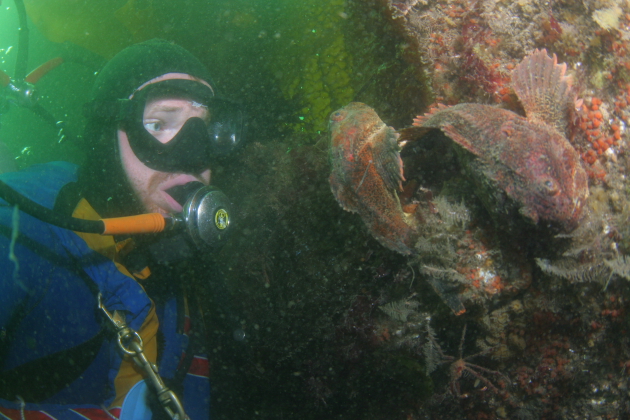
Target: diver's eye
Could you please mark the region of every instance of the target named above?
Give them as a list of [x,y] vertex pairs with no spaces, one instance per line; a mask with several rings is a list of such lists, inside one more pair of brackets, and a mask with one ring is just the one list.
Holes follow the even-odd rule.
[[163,126],[161,122],[157,121],[152,121],[154,122],[145,122],[144,125],[145,129],[150,132],[159,132],[162,128]]

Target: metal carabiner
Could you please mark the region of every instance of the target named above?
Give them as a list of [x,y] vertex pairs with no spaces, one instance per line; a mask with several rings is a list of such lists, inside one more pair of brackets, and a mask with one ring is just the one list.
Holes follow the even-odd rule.
[[124,319],[116,320],[116,317],[107,311],[102,302],[102,296],[100,292],[97,297],[99,310],[101,309],[114,326],[116,330],[118,346],[126,355],[131,357],[134,362],[144,373],[153,387],[160,403],[169,416],[174,420],[185,420],[189,418],[186,415],[181,402],[175,393],[166,386],[159,375],[157,366],[149,361],[144,352],[143,341],[139,333],[127,326]]
[[159,375],[157,366],[149,361],[142,350],[139,346],[139,343],[134,341],[131,345],[133,347],[137,347],[133,350],[137,353],[132,357],[135,363],[143,370],[155,389],[159,401],[162,406],[167,412],[172,419],[179,419],[183,420],[187,418],[181,402],[175,393],[166,386]]
[[98,307],[107,317],[115,327],[117,330],[125,326],[125,324],[124,320],[116,320],[105,307],[102,301],[102,294],[100,291],[97,296]]

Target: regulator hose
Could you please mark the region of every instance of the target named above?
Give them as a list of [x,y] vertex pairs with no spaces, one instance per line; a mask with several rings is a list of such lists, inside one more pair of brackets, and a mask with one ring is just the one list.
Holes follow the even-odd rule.
[[[93,220],[82,219],[62,214],[47,208],[26,197],[15,190],[6,183],[0,179],[0,198],[30,215],[46,223],[76,232],[92,233],[104,235],[120,235],[157,233],[169,231],[173,229],[184,229],[199,248],[216,247],[222,244],[231,230],[230,223],[230,203],[226,196],[219,190],[211,186],[204,186],[200,183],[193,183],[196,190],[190,194],[184,205],[183,212],[175,215],[164,215],[160,213],[150,213],[121,217]],[[198,188],[197,184],[203,187]]]
[[9,204],[18,206],[20,210],[46,223],[69,230],[90,233],[104,234],[105,224],[102,220],[86,220],[60,214],[33,201],[16,191],[3,181],[0,180],[0,198],[4,199]]

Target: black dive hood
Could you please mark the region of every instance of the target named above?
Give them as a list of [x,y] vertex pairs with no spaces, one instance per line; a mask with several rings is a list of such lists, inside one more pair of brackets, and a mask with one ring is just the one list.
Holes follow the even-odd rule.
[[183,212],[167,216],[157,213],[97,220],[86,220],[60,214],[41,205],[20,194],[4,182],[0,180],[0,197],[10,204],[18,206],[20,210],[42,221],[56,226],[74,231],[107,235],[127,235],[173,231],[185,232],[200,250],[218,248],[223,245],[232,229],[231,218],[231,205],[226,195],[219,190],[211,186],[207,186],[199,182],[194,182],[171,189],[167,192],[183,205]]

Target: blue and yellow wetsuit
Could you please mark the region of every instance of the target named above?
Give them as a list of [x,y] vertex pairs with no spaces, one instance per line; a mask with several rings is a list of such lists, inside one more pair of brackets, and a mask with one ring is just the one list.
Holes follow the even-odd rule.
[[[0,418],[102,419],[121,416],[121,407],[135,407],[135,419],[148,414],[143,401],[130,401],[141,394],[143,376],[130,359],[123,358],[97,307],[96,295],[101,292],[106,309],[124,315],[128,325],[142,336],[146,356],[154,363],[158,357],[158,335],[160,339],[159,370],[162,378],[181,378],[184,408],[191,419],[208,419],[210,398],[207,359],[200,355],[184,357],[190,342],[187,331],[190,324],[181,298],[173,296],[156,305],[137,281],[118,260],[117,247],[113,237],[73,232],[44,223],[22,212],[16,221],[12,207],[0,200]],[[34,166],[26,170],[1,175],[1,179],[22,194],[44,206],[52,209],[61,187],[77,180],[77,167],[64,161]],[[83,218],[98,218],[97,214],[83,198],[76,207],[73,216]],[[19,264],[18,269],[9,257],[12,233],[17,223],[20,229],[12,251]]]

